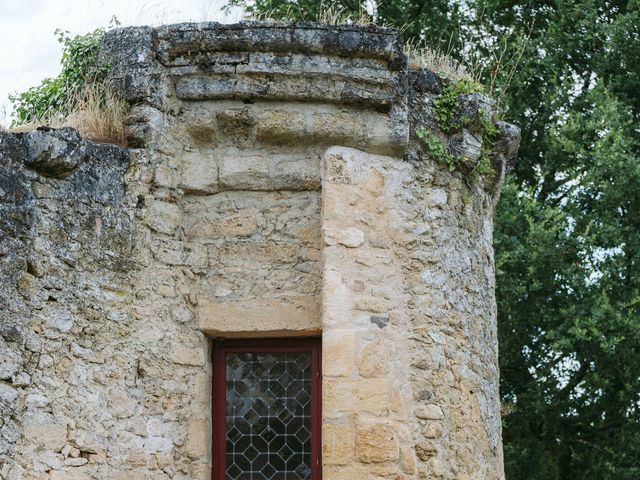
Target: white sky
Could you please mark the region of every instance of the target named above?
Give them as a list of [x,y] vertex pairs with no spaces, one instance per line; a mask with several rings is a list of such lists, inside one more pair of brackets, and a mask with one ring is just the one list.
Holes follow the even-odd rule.
[[241,19],[241,12],[237,11],[226,17],[221,10],[226,0],[0,0],[0,124],[7,124],[11,108],[8,98],[9,94],[23,91],[38,84],[43,78],[56,76],[60,69],[61,48],[53,32],[58,28],[69,31],[73,34],[85,33],[99,27],[107,27],[112,16],[116,16],[123,26],[132,25],[156,25],[175,22],[212,20],[228,23]]

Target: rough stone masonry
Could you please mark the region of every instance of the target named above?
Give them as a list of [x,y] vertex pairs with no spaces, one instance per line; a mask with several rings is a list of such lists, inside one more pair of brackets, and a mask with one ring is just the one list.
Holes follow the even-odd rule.
[[428,70],[409,67],[398,32],[379,27],[246,23],[231,25],[210,23],[116,29],[106,34],[99,60],[111,66],[110,83],[133,106],[127,126],[129,149],[87,142],[69,128],[0,136],[0,479],[210,479],[211,472],[212,341],[218,337],[323,336],[322,459],[325,480],[504,479],[499,409],[492,217],[502,180],[519,143],[519,129],[497,121],[498,138],[489,152],[496,175],[474,179],[431,158],[417,132],[430,131],[474,163],[485,149],[479,117],[492,109],[492,100],[474,93],[459,99],[466,128],[444,129],[434,120],[433,107],[446,83]]

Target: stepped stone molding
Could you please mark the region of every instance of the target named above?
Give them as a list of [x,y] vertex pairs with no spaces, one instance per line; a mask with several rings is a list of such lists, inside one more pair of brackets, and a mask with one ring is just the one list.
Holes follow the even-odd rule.
[[267,25],[256,21],[232,25],[223,25],[215,23],[173,25],[159,28],[132,28],[116,30],[107,34],[102,52],[103,62],[112,65],[112,83],[130,101],[144,101],[162,110],[171,109],[169,100],[173,95],[179,100],[240,100],[244,102],[273,101],[330,104],[356,108],[360,117],[363,112],[370,112],[368,121],[359,127],[363,134],[371,120],[380,124],[376,129],[385,130],[386,138],[367,139],[374,148],[399,150],[405,147],[408,139],[406,80],[406,58],[403,53],[401,36],[395,31],[377,28],[332,27],[315,24],[289,24]]

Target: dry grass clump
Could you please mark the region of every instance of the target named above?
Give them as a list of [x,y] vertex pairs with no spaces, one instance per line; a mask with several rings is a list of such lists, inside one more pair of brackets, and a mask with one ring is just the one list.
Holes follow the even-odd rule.
[[361,6],[357,12],[350,12],[343,8],[339,8],[333,4],[325,8],[321,8],[315,20],[320,23],[331,25],[342,25],[346,24],[362,26],[381,26],[375,20],[373,16],[366,9]]
[[250,19],[261,21],[303,21],[316,22],[334,26],[345,25],[370,26],[378,26],[383,27],[388,25],[379,24],[374,15],[361,5],[358,12],[353,12],[345,8],[332,3],[328,4],[322,3],[316,15],[308,15],[305,11],[296,9],[295,7],[289,6],[284,14],[280,11],[273,9],[262,13],[254,14]]
[[83,138],[100,143],[106,143],[125,146],[124,122],[128,111],[128,105],[121,99],[108,87],[102,83],[89,83],[81,92],[69,99],[68,113],[64,116],[56,115],[38,121],[20,125],[10,130],[16,133],[29,131],[41,126],[47,126],[53,128],[71,127],[77,129]]
[[21,133],[28,132],[42,126],[47,126],[50,124],[44,120],[40,122],[30,122],[18,125],[9,129],[10,133]]
[[453,81],[465,80],[478,81],[465,65],[456,60],[451,56],[428,47],[419,47],[415,44],[407,43],[405,46],[405,53],[408,57],[409,65],[414,68],[424,68]]
[[84,89],[77,97],[70,100],[71,104],[68,115],[63,119],[58,127],[67,126],[75,128],[86,138],[99,143],[109,143],[125,146],[124,124],[128,110],[128,105],[109,88],[105,85],[100,83],[93,83]]

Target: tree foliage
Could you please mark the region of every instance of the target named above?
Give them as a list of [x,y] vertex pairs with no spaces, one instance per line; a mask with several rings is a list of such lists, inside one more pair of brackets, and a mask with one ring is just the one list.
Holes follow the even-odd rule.
[[[639,3],[574,1],[538,5],[521,13],[525,21],[534,23],[533,33],[508,97],[510,117],[523,128],[523,141],[516,169],[498,207],[496,225],[497,288],[503,398],[516,404],[516,412],[504,419],[506,469],[510,479],[628,479],[640,477],[640,355],[640,191],[640,136],[637,128],[640,106],[637,96],[633,99],[623,78],[636,79],[640,71],[640,40]],[[489,14],[500,20],[506,6],[500,1]]]
[[[430,0],[385,0],[372,14],[385,23],[403,27],[407,38],[429,44],[467,62],[503,98],[505,117],[522,127],[522,143],[517,164],[504,189],[497,212],[495,238],[502,398],[513,410],[503,421],[506,472],[508,480],[640,479],[640,127],[640,4],[635,0],[537,0],[524,3],[511,0]],[[279,17],[314,18],[322,3],[308,0],[231,0],[229,4],[246,6],[249,11]],[[366,2],[342,0],[337,7],[359,12]],[[510,68],[519,59],[518,69]]]

